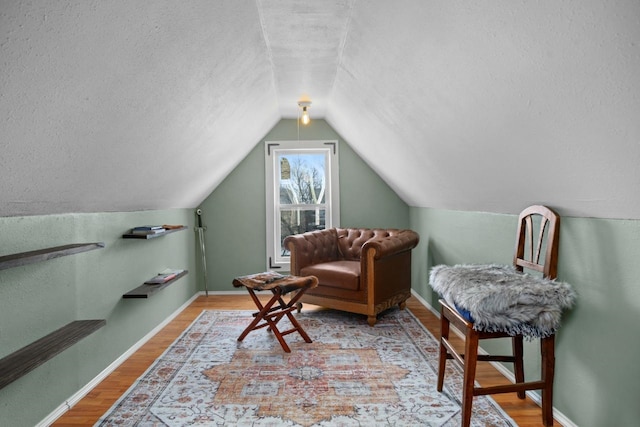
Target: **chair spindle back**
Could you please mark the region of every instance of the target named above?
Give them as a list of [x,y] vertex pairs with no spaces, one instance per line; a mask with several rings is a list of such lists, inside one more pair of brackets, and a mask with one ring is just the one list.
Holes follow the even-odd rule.
[[[539,272],[546,278],[553,279],[557,278],[557,269],[559,236],[560,216],[553,210],[544,206],[536,205],[523,210],[519,216],[515,253],[513,263],[515,268],[522,272],[525,268]],[[537,237],[535,233],[536,224],[538,228]],[[541,261],[542,252],[545,254]]]

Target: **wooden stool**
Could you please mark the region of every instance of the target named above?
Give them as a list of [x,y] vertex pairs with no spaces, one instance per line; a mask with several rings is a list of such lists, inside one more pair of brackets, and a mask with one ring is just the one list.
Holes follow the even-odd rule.
[[[297,309],[296,304],[306,291],[318,285],[318,279],[314,276],[301,277],[295,276],[285,276],[272,272],[265,272],[236,278],[232,282],[234,287],[245,287],[259,310],[252,314],[255,318],[239,337],[237,341],[242,341],[251,331],[265,327],[272,331],[280,343],[285,352],[292,352],[284,340],[283,336],[297,331],[308,344],[312,341],[291,313]],[[263,306],[254,291],[270,290],[274,296]],[[281,332],[275,325],[286,315],[293,326],[292,329]],[[287,304],[282,298],[286,293],[296,292]]]

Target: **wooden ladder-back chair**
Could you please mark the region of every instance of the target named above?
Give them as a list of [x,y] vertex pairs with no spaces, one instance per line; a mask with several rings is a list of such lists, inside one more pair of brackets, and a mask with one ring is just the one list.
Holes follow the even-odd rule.
[[[464,373],[462,397],[462,426],[470,426],[473,396],[510,392],[516,392],[520,399],[525,399],[525,391],[540,389],[542,393],[542,419],[545,426],[553,426],[552,399],[554,372],[554,352],[555,330],[549,335],[540,338],[541,352],[541,378],[537,381],[525,382],[523,356],[523,334],[482,331],[474,329],[475,320],[448,299],[444,298],[440,300],[441,306],[441,338],[437,390],[441,392],[443,388],[446,360],[453,359],[462,365]],[[530,206],[519,215],[512,275],[519,275],[526,269],[541,273],[542,279],[555,279],[557,274],[558,249],[560,218],[553,210],[543,206]],[[481,387],[475,387],[475,377],[477,361],[492,361],[514,363],[515,384]],[[512,338],[512,355],[478,355],[479,339]],[[465,336],[464,354],[460,354],[449,341],[450,325],[454,324]],[[570,290],[570,300],[576,296]],[[463,269],[470,266],[458,266]],[[442,267],[451,269],[456,267]],[[432,273],[432,285],[434,280]]]

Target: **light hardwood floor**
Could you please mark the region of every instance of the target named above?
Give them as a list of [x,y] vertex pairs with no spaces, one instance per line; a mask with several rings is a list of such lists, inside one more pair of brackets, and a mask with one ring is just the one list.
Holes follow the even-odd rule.
[[[248,295],[219,295],[211,294],[207,297],[201,296],[195,300],[173,320],[92,390],[78,403],[55,422],[53,426],[92,426],[130,386],[180,334],[204,309],[249,310],[256,308]],[[528,398],[524,400],[518,399],[514,393],[491,396],[516,422],[519,426],[526,427],[542,426],[541,413],[540,408]],[[412,312],[436,338],[439,338],[439,318],[421,304],[417,299],[412,297],[408,301],[407,306]],[[478,368],[477,380],[484,386],[510,383],[501,373],[486,363],[479,363]],[[322,309],[314,306],[305,305],[304,311]],[[555,426],[561,426],[556,420]]]

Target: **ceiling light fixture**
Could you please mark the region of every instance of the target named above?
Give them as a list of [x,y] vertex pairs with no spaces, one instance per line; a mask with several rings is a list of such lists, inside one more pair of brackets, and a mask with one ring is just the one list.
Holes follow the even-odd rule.
[[307,125],[310,123],[310,119],[308,111],[309,106],[310,108],[311,102],[309,101],[300,101],[299,103],[298,101],[298,106],[302,108],[302,114],[300,120],[303,125]]

